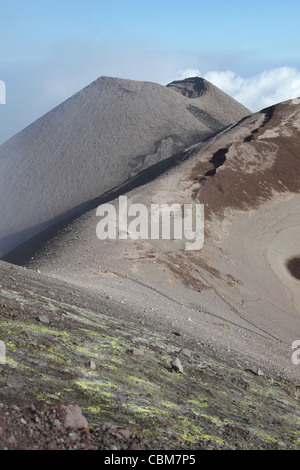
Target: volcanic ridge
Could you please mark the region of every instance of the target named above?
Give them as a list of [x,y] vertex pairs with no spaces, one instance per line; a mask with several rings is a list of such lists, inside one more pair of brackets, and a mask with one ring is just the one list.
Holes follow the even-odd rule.
[[[0,338],[6,345],[6,359],[0,367],[0,399],[6,412],[0,416],[0,448],[178,449],[299,449],[299,376],[292,345],[300,338],[300,167],[299,163],[300,107],[297,100],[290,100],[253,113],[204,79],[196,77],[163,85],[106,77],[97,80],[0,146],[1,202],[0,261]],[[96,235],[98,205],[108,202],[117,209],[120,195],[135,205],[203,203],[205,217],[204,244],[203,249],[187,251],[181,239],[99,239]],[[84,421],[78,410],[78,405],[89,423],[69,430],[64,416],[77,412],[80,423]],[[20,420],[30,423],[32,439],[20,429]],[[39,430],[36,419],[43,423]]]

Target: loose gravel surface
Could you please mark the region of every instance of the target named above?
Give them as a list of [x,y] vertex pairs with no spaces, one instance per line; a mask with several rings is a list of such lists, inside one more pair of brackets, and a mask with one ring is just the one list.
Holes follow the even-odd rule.
[[89,292],[44,276],[34,271],[1,262],[0,287],[0,337],[6,347],[0,370],[0,449],[7,449],[142,450],[262,449],[299,449],[300,429],[299,385],[285,378],[267,376],[261,368],[244,369],[216,359],[176,330],[161,332],[135,320],[122,304],[115,304],[112,299],[93,297]]

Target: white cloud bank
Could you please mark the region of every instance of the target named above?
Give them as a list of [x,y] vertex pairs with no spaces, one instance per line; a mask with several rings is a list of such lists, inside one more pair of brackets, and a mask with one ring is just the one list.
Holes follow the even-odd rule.
[[189,69],[179,72],[178,79],[182,79],[190,77],[201,76],[209,81],[234,98],[252,111],[255,112],[272,105],[283,101],[300,97],[300,73],[296,68],[288,67],[281,67],[276,69],[263,71],[262,73],[248,78],[244,78],[232,71],[211,71],[202,76],[200,71],[196,69]]

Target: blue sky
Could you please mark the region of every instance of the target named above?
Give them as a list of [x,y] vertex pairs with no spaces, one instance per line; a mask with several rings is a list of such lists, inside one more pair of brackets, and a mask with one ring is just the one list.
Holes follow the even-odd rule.
[[67,98],[102,75],[157,82],[162,84],[191,75],[204,76],[255,111],[275,102],[300,95],[300,41],[299,28],[300,0],[255,0],[244,2],[234,0],[220,1],[184,0],[154,0],[150,1],[122,0],[107,1],[99,0],[0,0],[1,29],[0,34],[0,79],[6,83],[6,105],[0,105],[0,143]]

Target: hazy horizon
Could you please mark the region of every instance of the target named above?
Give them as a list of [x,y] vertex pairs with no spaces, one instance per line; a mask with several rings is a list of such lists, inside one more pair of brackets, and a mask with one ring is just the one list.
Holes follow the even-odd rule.
[[126,3],[118,0],[112,4],[103,1],[89,0],[85,2],[70,0],[46,2],[12,0],[1,6],[2,22],[0,37],[2,45],[0,79],[6,83],[6,105],[0,105],[0,144],[8,139],[100,76],[110,76],[165,84],[191,76],[202,76],[255,112],[268,106],[300,95],[300,71],[298,21],[300,6],[295,0],[288,0],[283,4],[277,0],[270,5],[254,0],[250,5],[233,0],[226,2],[215,0],[209,3],[189,0],[183,5],[178,0],[159,2],[155,0],[149,4],[130,0]]

